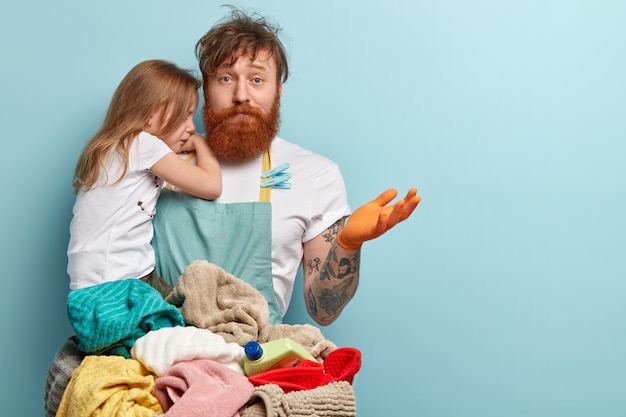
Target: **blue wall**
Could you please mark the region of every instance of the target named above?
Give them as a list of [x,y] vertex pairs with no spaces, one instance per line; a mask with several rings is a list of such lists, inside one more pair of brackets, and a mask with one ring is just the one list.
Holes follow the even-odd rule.
[[[355,385],[360,417],[399,415],[456,417],[521,416],[626,416],[626,237],[624,207],[626,203],[626,105],[626,2],[605,0],[347,1],[249,1],[237,4],[253,7],[282,25],[293,71],[284,89],[282,136],[335,159],[342,167],[353,207],[364,203],[388,187],[418,187],[424,200],[410,220],[363,248],[362,280],[357,296],[339,321],[323,331],[339,345],[361,348],[364,362]],[[25,1],[4,2],[0,7],[0,37],[2,45],[0,116],[3,128],[1,157],[3,226],[1,256],[3,290],[2,315],[4,378],[0,392],[2,415],[43,416],[43,387],[47,365],[71,331],[64,311],[68,285],[65,254],[73,197],[71,183],[74,164],[87,138],[97,129],[114,88],[131,66],[147,58],[165,58],[195,69],[194,43],[225,11],[221,1]],[[287,317],[293,322],[307,321],[298,295]]]

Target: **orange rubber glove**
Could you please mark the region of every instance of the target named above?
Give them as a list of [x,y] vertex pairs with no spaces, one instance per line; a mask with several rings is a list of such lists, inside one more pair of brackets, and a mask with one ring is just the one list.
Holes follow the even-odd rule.
[[352,213],[343,229],[338,233],[337,240],[338,244],[343,248],[349,250],[356,250],[360,248],[363,242],[376,238],[410,216],[421,200],[415,188],[410,189],[404,199],[400,200],[392,206],[386,206],[397,196],[397,190],[392,188],[387,190],[381,194],[375,199],[363,205]]

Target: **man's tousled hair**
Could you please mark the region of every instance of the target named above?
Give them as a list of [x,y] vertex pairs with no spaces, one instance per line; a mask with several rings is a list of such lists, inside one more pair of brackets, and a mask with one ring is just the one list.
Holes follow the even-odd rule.
[[196,44],[196,55],[199,61],[199,66],[205,83],[215,75],[219,66],[226,61],[233,63],[242,55],[249,55],[255,59],[260,50],[268,50],[275,61],[277,69],[277,80],[284,83],[287,79],[289,74],[287,59],[284,47],[278,35],[281,29],[277,24],[273,24],[257,13],[246,12],[230,5],[231,13],[207,32]]

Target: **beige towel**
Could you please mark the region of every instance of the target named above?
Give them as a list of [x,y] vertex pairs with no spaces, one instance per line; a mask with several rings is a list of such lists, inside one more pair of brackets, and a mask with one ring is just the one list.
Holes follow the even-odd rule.
[[310,324],[300,324],[296,325],[282,324],[271,326],[269,308],[263,295],[250,285],[216,265],[201,259],[192,263],[186,268],[166,300],[178,307],[187,325],[209,330],[214,333],[223,337],[226,342],[234,342],[242,346],[253,340],[261,343],[288,337],[305,348],[321,363],[327,355],[338,347],[324,337],[320,329]]
[[271,327],[268,336],[268,340],[275,340],[283,338],[289,338],[307,349],[319,362],[323,362],[330,352],[338,348],[334,343],[324,337],[320,329],[309,324],[290,325],[288,324],[279,324]]
[[326,417],[351,417],[356,416],[356,400],[352,386],[347,382],[341,381],[332,383],[310,390],[296,391],[285,394],[281,388],[274,384],[268,384],[256,387],[253,394],[248,407],[241,413],[241,417],[303,417],[307,416]]
[[204,260],[191,262],[180,277],[175,287],[165,300],[178,307],[187,325],[210,330],[214,333],[222,336],[226,342],[235,342],[242,346],[250,341],[267,340],[270,324],[269,308],[267,302],[260,292],[249,284],[231,274],[227,273],[221,268]]

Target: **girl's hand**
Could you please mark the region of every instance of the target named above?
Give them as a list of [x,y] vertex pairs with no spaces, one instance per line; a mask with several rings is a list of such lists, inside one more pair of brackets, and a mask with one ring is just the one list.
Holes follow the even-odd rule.
[[181,146],[180,152],[187,153],[194,152],[196,159],[195,163],[191,163],[172,152],[165,155],[150,168],[151,172],[176,188],[194,196],[209,200],[213,200],[221,195],[222,190],[221,169],[217,159],[211,150],[205,138],[201,135],[194,133]]
[[205,143],[206,143],[206,139],[201,135],[197,133],[193,133],[190,137],[183,145],[181,148],[181,152],[184,153],[188,153],[192,152],[196,150],[198,146],[197,141],[201,141]]

